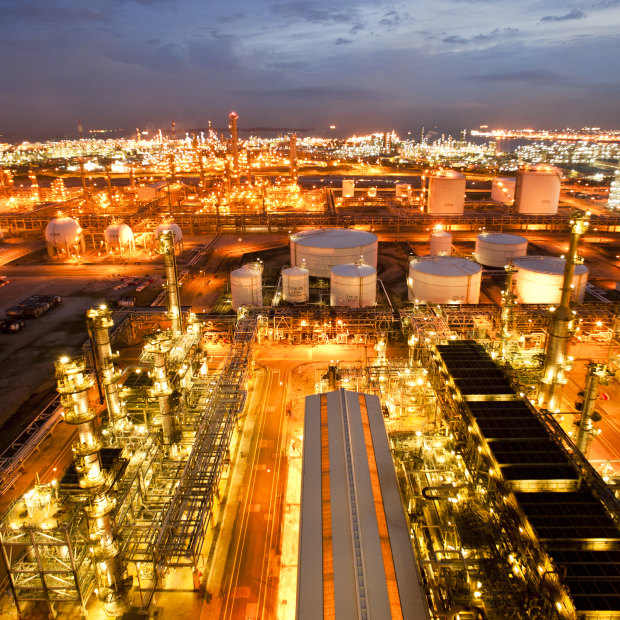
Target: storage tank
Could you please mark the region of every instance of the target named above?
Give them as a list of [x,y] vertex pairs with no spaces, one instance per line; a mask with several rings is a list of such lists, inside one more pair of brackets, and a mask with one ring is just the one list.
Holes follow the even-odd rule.
[[78,221],[61,213],[56,217],[49,221],[45,230],[45,238],[49,254],[52,255],[64,252],[70,254],[74,252],[76,248],[80,248],[84,251],[84,244],[81,226]]
[[436,214],[459,215],[464,213],[464,206],[466,183],[465,176],[456,171],[450,170],[442,170],[431,173],[428,179],[428,188],[427,209],[429,214]]
[[156,240],[162,232],[169,231],[173,231],[174,242],[175,248],[179,250],[183,249],[183,234],[181,229],[179,225],[173,222],[163,222],[156,227],[155,234]]
[[308,301],[309,297],[309,270],[303,266],[293,266],[282,271],[282,298],[286,301],[293,303],[303,303]]
[[342,182],[342,198],[353,198],[354,196],[355,185],[355,181],[350,179],[344,179]]
[[331,277],[331,268],[335,265],[353,263],[363,257],[366,263],[376,268],[378,249],[378,240],[376,235],[369,232],[352,229],[317,229],[299,232],[290,236],[291,265],[299,265],[304,261],[311,277]]
[[515,191],[515,202],[518,213],[529,214],[556,214],[558,209],[562,174],[559,169],[547,164],[524,165],[517,173]]
[[515,258],[526,255],[528,242],[524,237],[517,235],[498,233],[482,233],[477,236],[475,246],[475,257],[477,262],[483,265],[503,268]]
[[376,304],[376,292],[377,272],[376,268],[361,261],[351,264],[336,265],[331,268],[330,291],[330,306],[346,306],[356,308],[372,306]]
[[131,251],[135,251],[134,235],[130,227],[124,223],[113,223],[107,227],[104,234],[106,247],[118,250],[121,252],[127,248]]
[[375,198],[377,195],[377,188],[375,187],[372,187],[368,188],[367,194],[369,198]]
[[437,256],[450,256],[452,248],[452,234],[446,231],[438,230],[434,230],[430,237],[430,255]]
[[[517,298],[520,303],[539,304],[558,304],[561,299],[561,291],[565,266],[565,259],[548,256],[526,256],[514,259],[513,263],[517,267],[516,280],[516,288]],[[580,303],[584,300],[589,269],[585,264],[575,265],[572,300]]]
[[514,202],[516,181],[516,177],[497,177],[492,180],[491,199],[493,201],[509,205]]
[[248,263],[240,268],[232,271],[230,275],[232,306],[233,310],[237,311],[242,306],[262,306],[262,265],[259,263]]
[[479,301],[482,267],[476,263],[463,258],[448,256],[439,257],[430,256],[410,259],[408,283],[408,296],[410,301],[419,303],[448,304],[475,304]]

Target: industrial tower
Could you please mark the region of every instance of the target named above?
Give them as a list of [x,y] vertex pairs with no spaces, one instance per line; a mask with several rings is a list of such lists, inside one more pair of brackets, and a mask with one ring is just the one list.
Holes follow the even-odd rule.
[[559,410],[563,386],[566,382],[565,372],[566,368],[568,343],[574,317],[570,307],[571,296],[574,288],[573,281],[575,266],[582,263],[583,259],[578,254],[578,244],[581,237],[588,229],[590,212],[581,212],[570,221],[571,233],[569,248],[566,258],[560,305],[553,312],[548,333],[545,354],[545,362],[538,400],[538,404],[553,412]]

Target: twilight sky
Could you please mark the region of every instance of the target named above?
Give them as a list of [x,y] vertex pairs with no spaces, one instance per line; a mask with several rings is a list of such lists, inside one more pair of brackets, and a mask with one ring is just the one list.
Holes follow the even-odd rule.
[[86,128],[166,128],[174,118],[179,129],[206,125],[209,118],[216,127],[225,127],[230,109],[240,113],[240,127],[263,126],[326,129],[333,122],[341,133],[394,130],[418,134],[420,125],[449,132],[481,125],[520,127],[620,127],[620,0],[410,0],[402,2],[335,0],[1,0],[0,53],[2,60],[0,96],[0,132],[5,137],[75,135],[78,116]]

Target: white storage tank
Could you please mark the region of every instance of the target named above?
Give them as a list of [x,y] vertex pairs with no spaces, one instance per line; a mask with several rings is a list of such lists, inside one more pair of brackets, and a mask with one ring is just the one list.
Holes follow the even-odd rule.
[[344,179],[342,182],[342,198],[353,198],[355,189],[355,181],[350,179]]
[[479,300],[482,268],[479,264],[463,258],[448,256],[439,257],[431,256],[410,259],[408,283],[408,299],[413,302],[433,304],[477,304]]
[[173,231],[174,243],[176,249],[181,250],[183,246],[183,235],[182,230],[179,225],[173,222],[163,222],[156,227],[155,234],[155,238],[157,239],[161,233],[168,231]]
[[308,301],[309,297],[309,271],[303,265],[299,267],[295,266],[282,270],[282,298],[286,301],[293,303],[303,303]]
[[428,192],[427,209],[429,214],[460,215],[464,213],[464,205],[466,185],[466,181],[465,176],[456,171],[450,170],[442,170],[431,173],[428,179]]
[[438,230],[434,230],[430,237],[430,255],[437,256],[450,256],[452,248],[452,234],[446,231]]
[[498,233],[482,233],[477,236],[475,246],[475,257],[477,262],[483,265],[503,268],[514,259],[527,254],[528,240],[518,235]]
[[375,198],[377,195],[377,188],[375,187],[372,187],[368,188],[367,194],[369,198]]
[[395,186],[395,197],[398,199],[411,200],[411,185],[406,183],[396,183]]
[[361,261],[356,262],[358,263],[337,265],[331,268],[330,291],[330,306],[346,306],[356,308],[372,306],[376,304],[376,292],[377,272],[376,268]]
[[242,306],[262,306],[262,265],[259,263],[248,263],[240,268],[232,271],[230,275],[232,306],[233,310],[237,311]]
[[293,234],[290,238],[290,265],[300,265],[304,261],[311,277],[331,277],[331,268],[335,265],[354,263],[362,257],[366,263],[376,268],[378,251],[378,240],[376,235],[369,232],[352,229],[314,229]]
[[[529,304],[558,304],[561,299],[561,291],[566,260],[559,257],[543,256],[526,256],[514,259],[514,264],[517,268],[516,279],[516,294],[519,302]],[[581,303],[584,299],[589,270],[585,264],[576,265],[573,280],[573,289],[572,300]]]
[[493,201],[509,205],[514,202],[516,181],[516,177],[497,177],[492,180],[491,199]]
[[515,193],[515,202],[518,213],[529,214],[556,214],[558,209],[562,175],[561,171],[557,168],[547,164],[525,165],[517,171]]
[[53,255],[65,252],[69,254],[75,253],[78,248],[84,250],[84,243],[82,229],[78,221],[59,212],[57,216],[49,221],[45,230],[45,238],[49,255]]
[[104,234],[106,246],[107,248],[117,250],[120,252],[127,249],[131,251],[135,251],[134,233],[126,223],[113,223],[107,227]]

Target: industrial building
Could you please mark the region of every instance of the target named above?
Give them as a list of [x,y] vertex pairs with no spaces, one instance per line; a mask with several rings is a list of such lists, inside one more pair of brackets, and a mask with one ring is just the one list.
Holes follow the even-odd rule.
[[304,437],[297,618],[303,620],[322,618],[388,618],[419,619],[428,618],[428,610],[409,540],[409,533],[399,495],[379,400],[376,396],[341,390],[306,398]]

